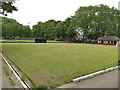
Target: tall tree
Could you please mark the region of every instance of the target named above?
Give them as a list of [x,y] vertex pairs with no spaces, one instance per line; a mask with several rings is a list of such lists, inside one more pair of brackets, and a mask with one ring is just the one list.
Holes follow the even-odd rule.
[[45,38],[46,36],[44,26],[45,26],[43,22],[38,22],[37,25],[34,25],[32,31],[33,29],[33,36],[37,38]]
[[64,22],[60,22],[62,21],[58,22],[57,21],[56,30],[56,37],[60,39],[65,39],[66,32],[65,31],[65,26]]
[[45,33],[46,33],[45,38],[50,39],[55,39],[56,37],[56,27],[55,29],[56,25],[56,21],[54,20],[49,20],[44,23],[45,27],[44,25]]
[[65,38],[68,39],[70,41],[74,39],[76,35],[76,28],[74,24],[75,24],[75,23],[72,18],[67,18],[64,23],[65,24],[65,28],[66,32],[65,30],[66,34],[67,37]]
[[81,28],[84,33],[84,37],[87,39],[88,38],[92,38],[96,39],[101,36],[108,35],[114,35],[118,36],[118,30],[117,28],[118,24],[117,19],[118,21],[117,17],[118,19],[118,10],[114,8],[111,8],[105,5],[98,5],[100,6],[95,6],[81,7],[77,10],[74,16],[74,20],[76,20],[77,24],[76,24],[78,28]]
[[4,17],[0,17],[0,18],[2,21],[2,36],[5,37],[17,37],[15,36],[24,37],[31,37],[31,33],[32,33],[29,27],[30,26],[23,26],[23,25],[18,23],[17,21],[16,23],[16,20],[11,19]]

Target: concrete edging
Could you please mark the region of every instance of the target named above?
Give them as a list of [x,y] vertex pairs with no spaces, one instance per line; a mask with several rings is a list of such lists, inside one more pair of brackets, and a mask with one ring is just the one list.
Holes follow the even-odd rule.
[[[25,88],[26,90],[29,90],[30,89],[30,86],[26,82],[25,83],[20,79],[19,75],[18,75],[19,73],[17,71],[15,71],[15,69],[13,69],[13,67],[11,67],[11,65],[7,62],[7,60],[2,56],[2,54],[0,54],[0,55],[16,77],[23,87],[23,88]],[[16,72],[17,72],[17,73]],[[18,73],[18,74],[17,73]]]
[[80,77],[76,78],[71,81],[76,82],[77,82],[81,80],[87,79],[91,77],[93,77],[100,74],[111,71],[115,69],[118,69],[118,66],[114,66],[116,67],[112,67],[105,70],[103,70],[93,73]]

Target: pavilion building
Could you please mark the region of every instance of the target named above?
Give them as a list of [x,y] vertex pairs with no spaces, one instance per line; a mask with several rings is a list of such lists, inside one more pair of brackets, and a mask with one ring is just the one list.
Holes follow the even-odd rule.
[[98,38],[98,43],[96,44],[109,45],[114,45],[118,46],[120,39],[120,38],[119,38],[116,36],[105,36],[107,37],[102,37]]

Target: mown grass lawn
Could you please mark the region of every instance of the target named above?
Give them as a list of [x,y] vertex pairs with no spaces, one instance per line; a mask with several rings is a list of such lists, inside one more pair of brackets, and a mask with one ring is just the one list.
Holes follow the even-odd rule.
[[1,40],[0,41],[1,42],[35,42],[35,40],[11,40],[7,39],[3,39]]
[[[36,41],[34,40],[13,40],[7,39],[4,39],[0,40],[0,42],[8,42],[6,43],[11,42],[30,42],[34,43]],[[46,41],[49,42],[61,42],[61,41],[49,40]]]
[[96,45],[78,44],[35,44],[29,44],[25,43],[27,44],[2,44],[2,48],[4,53],[11,59],[16,63],[16,65],[22,69],[24,73],[28,75],[35,83],[38,86],[44,85],[49,86],[51,85],[52,86],[59,84],[63,84],[64,82],[72,80],[74,78],[100,70],[113,66],[117,65],[118,57],[118,52],[117,50],[118,48],[114,46],[104,46]]

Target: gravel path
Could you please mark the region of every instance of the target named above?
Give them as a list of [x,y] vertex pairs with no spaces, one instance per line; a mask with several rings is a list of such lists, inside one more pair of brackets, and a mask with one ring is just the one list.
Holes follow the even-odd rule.
[[67,84],[66,84],[62,86],[58,87],[59,88],[118,88],[118,70],[113,70],[115,71],[105,73],[97,76],[91,79],[84,80],[80,82],[74,83],[75,82]]

